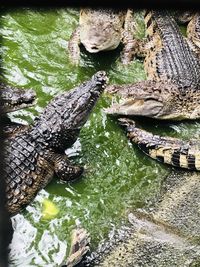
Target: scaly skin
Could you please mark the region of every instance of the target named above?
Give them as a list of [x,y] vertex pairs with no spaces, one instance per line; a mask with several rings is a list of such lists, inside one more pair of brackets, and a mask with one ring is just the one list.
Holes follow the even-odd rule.
[[122,63],[127,64],[131,58],[130,56],[132,45],[130,45],[133,35],[135,28],[133,20],[133,15],[131,10],[118,10],[110,9],[94,8],[96,9],[88,8],[83,8],[80,10],[79,21],[79,25],[72,35],[69,41],[68,47],[70,59],[73,64],[78,65],[80,58],[80,44],[83,44],[87,51],[91,53],[96,53],[102,51],[106,51],[116,49],[121,42],[125,45],[124,46],[121,57]]
[[[199,189],[200,182],[198,173],[194,172],[178,171],[172,173],[163,179],[161,184],[157,186],[156,195],[149,197],[148,203],[144,204],[143,208],[135,210],[131,207],[131,212],[127,210],[129,222],[117,229],[112,229],[108,239],[100,243],[97,249],[86,255],[79,266],[92,267],[109,267],[113,266],[122,267],[158,267],[185,266],[183,267],[199,266],[200,260],[200,253],[199,238],[200,234],[198,222],[199,222],[199,208],[198,204],[200,199]],[[80,261],[80,254],[88,249],[87,233],[76,229],[77,235],[73,235],[73,243],[74,253],[71,254],[67,262],[74,263]],[[79,240],[83,240],[81,245]],[[68,265],[71,267],[76,265]]]
[[196,49],[194,49],[199,56],[200,56],[200,14],[198,13],[196,13],[192,18],[188,24],[187,29],[187,36],[189,40],[193,43]]
[[195,119],[200,117],[200,90],[191,88],[186,88],[184,92],[181,92],[174,83],[170,82],[164,82],[160,81],[158,82],[152,80],[148,81],[144,81],[124,86],[125,85],[112,85],[105,89],[111,94],[117,94],[121,99],[121,103],[114,103],[111,107],[106,109],[106,113],[114,115],[128,115],[143,116],[150,117],[158,119],[182,120],[187,119]]
[[97,100],[103,91],[107,78],[105,72],[98,72],[88,81],[70,91],[57,96],[50,102],[39,117],[35,119],[34,123],[26,130],[18,133],[14,136],[7,139],[5,147],[5,167],[7,190],[7,205],[8,210],[11,215],[15,214],[20,211],[23,207],[27,206],[37,193],[40,190],[50,181],[55,173],[60,178],[65,181],[72,180],[80,176],[83,171],[82,167],[72,165],[64,152],[66,148],[70,147],[76,140],[82,127],[87,120]]
[[110,86],[105,90],[109,93],[121,96],[121,102],[112,106],[105,111],[109,114],[118,115],[137,115],[160,119],[170,119],[174,120],[191,119],[195,119],[200,118],[200,105],[199,100],[200,78],[200,62],[196,53],[191,48],[186,39],[182,35],[174,19],[167,12],[153,11],[145,14],[145,21],[147,30],[146,58],[145,56],[144,67],[147,74],[147,80],[134,84],[118,86],[116,85]]
[[19,124],[21,123],[11,122],[11,120],[4,114],[6,113],[29,107],[34,105],[36,101],[36,93],[31,89],[26,90],[14,87],[7,85],[2,82],[0,82],[0,88],[1,100],[0,107],[3,113],[2,118],[1,117],[4,134],[6,137],[12,135],[16,134],[18,132],[23,130],[27,128],[27,126],[25,125]]
[[119,123],[126,128],[128,138],[134,143],[137,144],[140,149],[146,154],[152,158],[164,163],[169,164],[173,166],[193,170],[200,170],[200,142],[197,140],[184,141],[176,138],[166,137],[162,137],[158,135],[154,135],[150,133],[135,126],[135,122],[132,120],[124,118],[120,118]]
[[[167,180],[174,182],[174,178],[178,180],[183,177],[181,184],[177,183],[167,192],[161,193],[151,212],[144,210],[137,211],[128,215],[129,222],[118,230],[112,231],[110,239],[100,243],[97,249],[83,259],[79,266],[90,267],[109,267],[113,266],[122,267],[161,267],[182,266],[186,267],[195,266],[199,266],[200,260],[200,247],[198,241],[194,239],[199,237],[198,225],[192,233],[193,227],[198,221],[198,207],[195,202],[197,198],[199,199],[198,189],[199,181],[197,175],[184,173],[181,177],[176,173],[175,178],[167,177]],[[183,231],[185,227],[188,231]],[[80,251],[84,249],[80,246]],[[71,267],[76,265],[68,265]],[[188,229],[188,224],[191,224]],[[169,186],[166,182],[165,184]]]
[[185,24],[189,22],[193,17],[195,12],[191,10],[186,10],[188,11],[175,11],[174,13],[174,17],[178,23]]
[[189,11],[181,12],[183,11],[177,12],[175,12],[175,18],[178,22],[182,24],[186,24],[187,22],[187,36],[189,43],[189,44],[191,47],[197,54],[199,57],[200,51],[200,13],[196,12],[193,10],[194,11]]
[[12,87],[1,82],[0,81],[1,99],[2,103],[0,103],[1,107],[2,108],[4,113],[6,113],[14,111],[34,105],[36,96],[35,92],[32,89],[26,90],[18,88]]

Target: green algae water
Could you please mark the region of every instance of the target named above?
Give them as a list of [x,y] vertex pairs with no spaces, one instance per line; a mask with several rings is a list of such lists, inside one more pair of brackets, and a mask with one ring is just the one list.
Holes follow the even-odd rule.
[[[93,249],[97,246],[98,242],[107,236],[108,232],[121,225],[122,221],[126,220],[128,211],[143,207],[150,204],[151,200],[158,194],[161,183],[165,176],[171,171],[171,167],[159,163],[145,156],[137,147],[130,144],[125,134],[114,118],[109,117],[103,112],[103,108],[108,107],[111,103],[111,98],[104,94],[99,101],[74,146],[66,151],[72,161],[85,167],[85,173],[80,179],[73,183],[62,183],[55,177],[47,187],[39,192],[34,201],[23,211],[12,218],[13,227],[15,231],[10,248],[10,267],[29,266],[60,266],[66,259],[68,254],[70,241],[70,234],[73,228],[80,225],[87,229],[91,236],[91,244]],[[78,10],[72,9],[57,9],[53,10],[33,9],[19,9],[9,11],[1,15],[1,47],[3,75],[5,82],[23,88],[32,88],[36,91],[38,100],[36,106],[12,113],[8,116],[14,121],[24,123],[30,123],[42,110],[55,95],[72,88],[91,77],[97,70],[105,70],[108,75],[110,84],[115,83],[133,83],[145,79],[142,61],[135,60],[128,66],[122,66],[119,60],[120,47],[114,51],[91,55],[82,48],[80,65],[76,67],[71,65],[68,58],[67,47],[68,41],[72,32],[78,24]],[[164,135],[178,136],[183,138],[198,137],[199,131],[199,122],[186,122],[178,123],[162,122],[141,119],[140,123],[147,130]],[[141,31],[144,29],[141,16],[137,16],[138,21]]]

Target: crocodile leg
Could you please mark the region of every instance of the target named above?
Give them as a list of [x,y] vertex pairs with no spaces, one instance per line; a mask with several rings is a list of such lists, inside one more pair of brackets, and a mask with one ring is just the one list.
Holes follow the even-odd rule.
[[143,40],[138,39],[134,37],[134,35],[136,31],[136,26],[134,22],[133,13],[133,11],[129,9],[127,12],[126,18],[125,20],[123,36],[122,42],[124,46],[124,47],[121,53],[121,60],[123,64],[127,64],[130,63],[134,56],[136,55],[139,57],[145,57],[146,53],[145,50],[145,43],[147,43]]
[[144,58],[146,54],[146,47],[145,49],[146,42],[143,40],[137,39],[133,39],[133,38],[128,40],[127,38],[123,41],[124,47],[121,53],[121,60],[124,65],[126,65],[130,63],[134,58],[135,57],[140,57]]
[[194,17],[190,21],[187,27],[187,40],[191,49],[195,52],[198,57],[200,57],[200,17],[199,13],[198,13],[193,16]]
[[200,60],[200,42],[198,46],[195,42],[194,42],[191,40],[187,38],[185,38],[190,48]]
[[66,266],[67,267],[72,267],[77,265],[82,259],[85,254],[89,251],[89,247],[88,245],[90,241],[89,239],[89,235],[86,231],[85,229],[81,228],[79,229],[77,229],[73,230],[72,235],[72,241],[69,255],[66,265],[62,266],[62,267]]
[[68,49],[70,61],[75,65],[78,65],[80,58],[80,46],[79,48],[80,44],[80,27],[78,26],[74,32],[72,34],[68,43]]
[[84,169],[83,167],[71,165],[73,164],[71,163],[66,155],[58,154],[53,154],[52,159],[53,157],[54,169],[54,170],[57,175],[60,179],[64,181],[68,181],[76,179],[78,177],[83,173]]

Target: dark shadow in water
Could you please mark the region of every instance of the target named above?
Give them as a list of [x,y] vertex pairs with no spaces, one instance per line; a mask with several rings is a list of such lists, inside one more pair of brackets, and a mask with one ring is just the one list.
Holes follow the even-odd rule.
[[90,61],[91,64],[96,71],[101,70],[102,68],[106,71],[108,71],[111,69],[111,65],[117,61],[118,60],[120,60],[120,53],[122,49],[122,45],[119,45],[116,49],[108,51],[104,51],[96,53],[92,53],[94,54],[88,52],[82,44],[80,48],[81,50],[81,54],[84,60]]

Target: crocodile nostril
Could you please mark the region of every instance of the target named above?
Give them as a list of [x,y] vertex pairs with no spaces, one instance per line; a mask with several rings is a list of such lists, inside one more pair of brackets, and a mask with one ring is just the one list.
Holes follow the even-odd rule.
[[95,50],[99,49],[95,46],[92,46],[91,49]]

